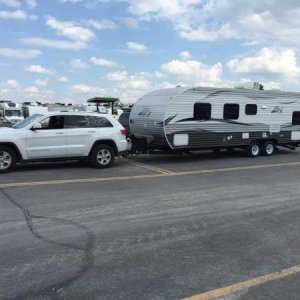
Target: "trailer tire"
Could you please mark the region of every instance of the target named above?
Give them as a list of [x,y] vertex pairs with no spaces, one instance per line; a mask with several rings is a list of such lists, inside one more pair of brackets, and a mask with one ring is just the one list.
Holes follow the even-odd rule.
[[10,147],[6,146],[0,146],[0,173],[6,173],[10,172],[15,168],[17,161],[17,155],[15,151]]
[[95,146],[92,152],[91,157],[91,163],[94,168],[106,168],[110,167],[113,163],[115,158],[115,152],[113,148],[109,145],[105,144],[100,144],[96,146]]
[[256,142],[252,142],[246,149],[246,151],[249,157],[258,157],[260,155],[261,149],[261,145],[260,143],[255,141]]
[[271,141],[265,141],[262,146],[262,154],[265,156],[271,156],[275,153],[276,149],[276,148],[275,144]]

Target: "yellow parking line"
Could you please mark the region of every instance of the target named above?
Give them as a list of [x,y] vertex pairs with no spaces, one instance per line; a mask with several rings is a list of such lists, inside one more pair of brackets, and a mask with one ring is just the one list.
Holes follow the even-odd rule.
[[78,183],[88,183],[108,181],[130,180],[139,179],[143,179],[161,177],[181,176],[196,175],[200,175],[216,173],[225,172],[230,172],[256,169],[271,168],[300,165],[300,162],[290,162],[292,163],[269,164],[249,166],[235,167],[228,168],[208,169],[195,171],[173,172],[175,173],[165,170],[164,172],[162,171],[158,174],[139,175],[129,176],[105,177],[88,178],[78,179],[72,179],[52,180],[44,181],[28,182],[10,183],[6,183],[0,184],[0,188],[9,188],[30,186],[51,185],[65,184]]
[[156,177],[166,176],[168,175],[163,174],[150,174],[148,175],[124,176],[114,177],[110,177],[90,178],[76,179],[56,180],[44,181],[28,182],[12,183],[8,183],[0,184],[0,188],[7,188],[22,187],[30,186],[51,185],[69,184],[74,183],[89,183],[107,181],[129,180],[132,179],[154,178]]
[[269,164],[254,165],[250,166],[235,167],[221,168],[213,169],[199,170],[193,171],[189,171],[177,172],[173,174],[177,176],[187,175],[202,174],[208,173],[227,172],[238,171],[247,170],[258,169],[269,168],[282,167],[287,166],[291,166],[300,165],[300,162],[291,162],[289,163]]
[[265,283],[277,280],[300,272],[300,265],[296,265],[279,271],[255,278],[242,282],[232,285],[217,289],[206,292],[190,297],[183,299],[186,300],[211,300],[220,297],[235,293],[236,292],[253,287],[261,285]]
[[141,163],[142,162],[137,162],[127,159],[125,160],[131,164],[144,168],[157,172],[165,174],[174,174],[174,172],[164,169],[147,164]]

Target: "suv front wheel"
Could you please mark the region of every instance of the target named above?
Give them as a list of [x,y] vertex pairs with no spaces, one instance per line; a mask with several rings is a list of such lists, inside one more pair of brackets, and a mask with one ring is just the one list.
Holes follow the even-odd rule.
[[115,158],[115,153],[113,149],[110,145],[103,144],[95,146],[92,152],[91,159],[92,166],[96,168],[107,168],[111,166]]
[[14,150],[9,147],[4,146],[0,146],[0,173],[5,173],[9,172],[13,170],[16,164],[17,160],[17,156]]

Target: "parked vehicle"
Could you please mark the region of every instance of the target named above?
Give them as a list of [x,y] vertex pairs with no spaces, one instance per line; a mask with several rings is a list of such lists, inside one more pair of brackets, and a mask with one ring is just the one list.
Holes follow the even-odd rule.
[[65,160],[84,159],[89,160],[93,167],[100,168],[106,168],[112,165],[115,157],[127,151],[126,131],[118,121],[109,115],[100,115],[96,113],[78,113],[52,112],[44,115],[38,114],[29,117],[18,123],[11,128],[0,128],[0,173],[8,172],[14,169],[16,163],[35,161],[56,160],[60,159]]
[[22,112],[24,117],[27,118],[33,115],[38,114],[43,114],[41,115],[48,113],[48,107],[40,105],[34,104],[36,103],[32,104],[31,103],[29,104],[23,104],[22,108]]
[[120,116],[118,120],[121,124],[127,131],[127,134],[130,135],[130,126],[129,122],[130,116],[130,112],[123,112]]
[[269,156],[275,153],[276,146],[283,146],[293,149],[300,144],[300,93],[295,93],[276,91],[267,91],[248,89],[192,88],[185,88],[179,87],[151,92],[142,97],[133,107],[130,117],[130,128],[131,134],[138,138],[146,138],[148,149],[160,149],[170,151],[180,151],[204,149],[210,149],[214,150],[240,148],[245,149],[250,156],[255,157],[261,154]]
[[9,126],[17,123],[18,122],[23,120],[24,118],[22,115],[21,109],[21,105],[17,103],[11,102],[12,101],[1,100],[0,103],[0,124],[5,126]]

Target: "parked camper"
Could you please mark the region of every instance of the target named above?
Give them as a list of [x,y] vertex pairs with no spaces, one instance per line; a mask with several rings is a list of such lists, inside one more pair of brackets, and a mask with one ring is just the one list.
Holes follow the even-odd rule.
[[140,98],[133,107],[130,117],[130,131],[136,138],[146,138],[148,148],[172,151],[180,151],[206,149],[214,150],[240,148],[245,149],[251,157],[255,157],[261,154],[271,156],[275,151],[277,145],[288,147],[292,149],[300,144],[300,93],[244,89],[212,88],[185,88],[179,87],[151,92]]
[[21,112],[21,106],[20,104],[9,101],[1,100],[0,103],[0,124],[6,126],[12,125],[24,119]]
[[22,110],[23,116],[26,118],[31,116],[35,114],[41,114],[43,115],[47,113],[48,111],[48,107],[40,105],[39,105],[36,103],[23,103]]

